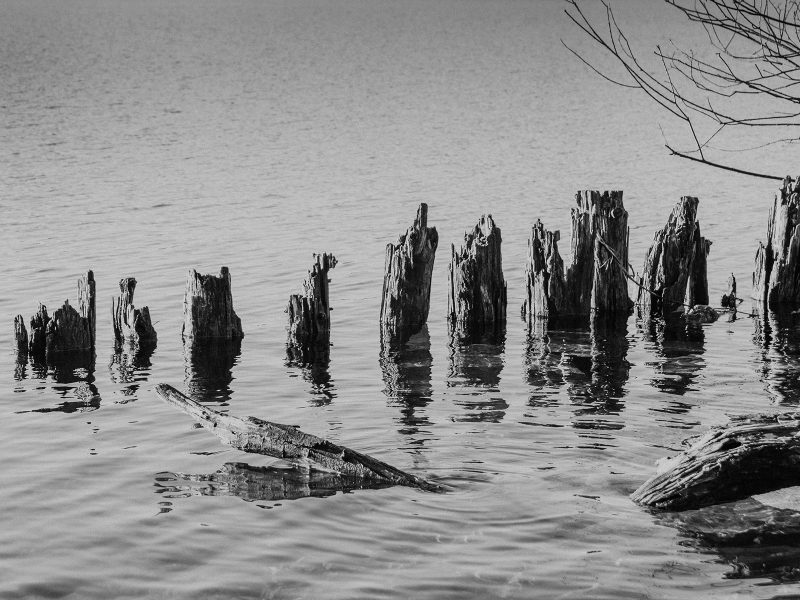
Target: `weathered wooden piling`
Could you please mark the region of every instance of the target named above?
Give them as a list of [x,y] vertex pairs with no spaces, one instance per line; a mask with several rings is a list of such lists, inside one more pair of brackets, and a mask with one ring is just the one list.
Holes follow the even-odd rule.
[[571,322],[587,324],[594,318],[613,319],[630,315],[632,307],[627,288],[628,252],[629,229],[627,224],[628,214],[624,208],[622,191],[584,191],[576,193],[576,206],[571,209],[571,260],[565,272],[557,245],[561,234],[546,230],[540,222],[534,225],[528,247],[528,258],[526,270],[527,296],[522,311],[531,325],[535,319],[546,319],[550,322]]
[[291,294],[286,311],[288,315],[287,354],[290,361],[302,364],[327,361],[330,350],[330,312],[328,271],[336,266],[337,261],[333,254],[323,254],[315,255],[315,260],[303,284],[303,294]]
[[708,305],[710,301],[708,289],[707,268],[707,258],[710,252],[711,242],[701,235],[700,230],[699,222],[697,222],[697,229],[695,237],[695,253],[692,268],[687,286],[687,292],[685,304],[691,307],[698,305]]
[[757,302],[757,308],[777,310],[781,307],[793,308],[800,305],[800,176],[794,180],[787,175],[769,213],[766,243],[760,243],[756,254],[752,293]]
[[28,350],[31,355],[38,357],[53,353],[73,351],[93,351],[95,346],[96,326],[96,315],[95,282],[93,272],[89,271],[78,282],[78,310],[72,307],[68,300],[49,317],[45,306],[40,304],[37,312],[30,320],[30,335],[25,329],[22,316],[15,317],[15,338],[18,349],[27,340]]
[[195,340],[210,339],[241,339],[244,335],[240,319],[234,312],[231,288],[231,278],[228,267],[222,266],[219,276],[198,274],[193,268],[189,270],[184,300],[184,321],[182,331],[183,337]]
[[721,298],[721,306],[724,308],[736,309],[738,305],[737,290],[737,285],[736,278],[732,272],[727,281],[727,291]]
[[502,268],[501,241],[501,232],[490,215],[484,215],[471,232],[466,233],[462,247],[457,252],[455,246],[451,244],[451,261],[449,266],[448,315],[451,334],[462,340],[475,339],[487,335],[497,335],[505,330],[506,320],[507,291]]
[[151,320],[148,306],[138,309],[134,308],[133,299],[135,288],[137,283],[135,278],[130,277],[121,279],[119,283],[120,289],[120,295],[112,299],[112,320],[115,340],[118,345],[126,343],[137,346],[154,345],[157,340],[157,335]]
[[28,335],[22,315],[17,315],[14,320],[14,332],[16,345],[18,354],[27,354],[28,350]]
[[419,331],[427,321],[430,304],[431,279],[438,242],[438,234],[435,227],[427,227],[428,204],[420,203],[414,224],[401,236],[396,244],[388,244],[386,250],[385,270],[380,317],[382,339],[386,345],[394,346],[402,345],[413,335]]
[[[699,225],[696,218],[699,199],[685,195],[674,207],[665,226],[655,234],[653,243],[647,253],[642,273],[642,282],[638,296],[639,312],[643,319],[658,318],[671,318],[685,306],[687,298],[693,300],[702,298],[708,300],[705,253],[710,244],[700,236]],[[690,277],[694,283],[694,288],[689,288]],[[702,256],[698,259],[698,251]]]
[[694,439],[685,451],[678,455],[660,462],[658,472],[631,495],[632,499],[639,504],[672,510],[690,509],[735,500],[785,487],[800,484],[800,414],[795,412],[781,414],[761,415],[748,415],[732,418],[730,425],[714,427],[705,434]]

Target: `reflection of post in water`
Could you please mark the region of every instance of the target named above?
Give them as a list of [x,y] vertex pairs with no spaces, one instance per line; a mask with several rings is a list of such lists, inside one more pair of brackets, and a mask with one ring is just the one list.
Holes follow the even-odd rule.
[[424,408],[431,402],[433,389],[431,384],[432,368],[432,356],[430,350],[430,338],[427,325],[423,325],[420,331],[414,335],[400,348],[396,348],[382,336],[381,341],[380,365],[385,385],[384,391],[391,405],[399,407],[402,415],[400,420],[404,427],[400,429],[401,433],[412,435],[417,433],[420,427],[430,425],[430,421],[425,413]]
[[[96,356],[93,351],[72,351],[47,354],[31,354],[27,357],[30,361],[31,377],[45,381],[50,377],[55,384],[51,388],[63,401],[54,406],[25,410],[19,412],[66,412],[66,413],[91,411],[99,408],[101,399],[95,383]],[[25,363],[21,362],[23,357],[18,355],[17,373],[22,368],[22,376],[25,377]]]
[[309,392],[312,396],[311,403],[315,406],[323,406],[329,404],[337,396],[335,385],[329,371],[329,349],[328,345],[316,355],[313,361],[309,362],[302,360],[303,356],[296,355],[291,346],[287,346],[287,359],[286,363],[290,376],[293,376],[292,371],[297,369],[304,381],[310,384]]
[[451,333],[449,348],[449,370],[447,387],[456,392],[456,404],[465,408],[468,412],[464,415],[454,417],[454,421],[472,421],[499,422],[504,418],[508,403],[498,395],[500,378],[504,365],[505,334],[488,335],[471,343],[464,343]]
[[762,350],[761,376],[770,393],[782,404],[800,404],[800,316],[786,311],[780,312],[770,311],[764,314],[758,314],[754,321],[754,341]]
[[198,401],[218,402],[223,403],[230,401],[232,392],[230,385],[233,380],[232,370],[241,353],[241,339],[188,339],[184,338],[185,382],[189,396]]
[[[706,364],[702,356],[705,351],[704,345],[705,339],[702,327],[687,327],[680,323],[667,323],[660,320],[638,321],[638,326],[646,344],[655,355],[653,364],[655,375],[651,382],[653,387],[666,393],[683,396],[688,391],[694,391],[693,384]],[[672,413],[686,413],[693,407],[683,402],[674,402],[664,411]]]
[[155,344],[141,345],[134,345],[123,343],[116,346],[114,354],[111,356],[108,367],[110,376],[113,382],[124,385],[122,395],[134,397],[142,382],[146,382],[152,365],[151,358],[155,349]]
[[159,473],[156,477],[156,493],[167,499],[184,498],[195,496],[235,496],[247,501],[267,501],[292,500],[307,497],[325,497],[334,495],[338,492],[347,492],[358,489],[380,489],[393,485],[386,482],[345,476],[325,471],[307,470],[296,468],[256,467],[243,463],[226,463],[216,473],[208,474]]

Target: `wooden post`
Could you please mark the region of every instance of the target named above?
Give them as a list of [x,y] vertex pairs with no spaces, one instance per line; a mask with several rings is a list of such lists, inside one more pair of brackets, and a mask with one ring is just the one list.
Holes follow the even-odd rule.
[[240,339],[244,336],[240,319],[236,314],[233,307],[231,287],[231,278],[228,267],[222,266],[219,276],[198,274],[193,268],[189,270],[184,300],[184,321],[182,331],[183,337],[196,340],[205,339]]
[[639,291],[638,300],[640,314],[644,319],[655,318],[671,318],[675,312],[683,308],[690,276],[697,282],[697,289],[688,294],[703,294],[703,281],[705,281],[705,295],[707,301],[707,276],[701,272],[704,260],[695,266],[697,249],[705,250],[705,241],[700,238],[699,226],[696,220],[698,198],[685,196],[673,208],[665,227],[655,234],[653,243],[647,253],[642,275],[642,286]]
[[782,306],[794,308],[800,304],[800,176],[795,180],[787,176],[780,190],[780,197],[776,196],[768,217],[767,238],[765,245],[760,243],[756,255],[753,277],[753,296],[758,300],[758,306],[775,310]]
[[531,236],[528,241],[526,268],[526,298],[523,304],[522,312],[530,329],[537,319],[553,322],[564,316],[566,307],[566,294],[563,262],[558,249],[559,231],[552,232],[545,229],[541,221],[537,220],[536,224],[532,227]]
[[438,244],[438,234],[435,228],[427,228],[428,204],[420,203],[414,225],[400,236],[397,244],[388,244],[386,250],[385,271],[380,315],[382,339],[390,346],[400,346],[421,329],[426,322],[429,314],[431,281],[435,255]]
[[30,324],[29,347],[29,353],[38,359],[42,358],[46,355],[47,347],[47,325],[50,319],[45,305],[40,304],[37,312],[31,319]]
[[480,338],[485,335],[496,335],[505,331],[506,319],[507,291],[502,269],[501,242],[501,233],[490,215],[483,215],[471,233],[466,233],[462,248],[457,252],[454,245],[451,245],[451,261],[449,267],[448,313],[451,333],[456,337],[463,340]]
[[328,271],[336,266],[337,260],[333,255],[324,253],[315,256],[315,262],[309,270],[307,277],[303,284],[303,294],[294,294],[290,296],[287,308],[288,318],[287,353],[290,361],[302,364],[328,361],[330,349],[330,312]]
[[674,457],[660,461],[658,472],[631,495],[632,499],[639,504],[672,510],[690,509],[735,500],[781,488],[800,484],[800,414],[794,412],[785,414],[749,415],[732,418],[730,425],[713,427],[709,432],[693,440],[685,451]]
[[145,345],[154,345],[158,339],[152,324],[148,307],[137,309],[133,307],[133,298],[136,285],[136,278],[122,278],[119,283],[121,294],[117,297],[112,299],[112,320],[116,344],[121,345],[126,342],[136,346]]
[[732,272],[727,281],[727,293],[721,297],[721,306],[724,308],[736,309],[738,305],[737,292],[737,287],[736,278]]
[[687,288],[687,294],[685,302],[689,307],[693,307],[697,305],[708,305],[710,300],[708,291],[707,268],[707,259],[712,242],[701,236],[699,223],[697,223],[697,231],[695,237],[695,253]]
[[14,320],[15,340],[17,348],[17,353],[27,355],[28,351],[28,333],[24,323],[24,319],[21,315],[17,315]]

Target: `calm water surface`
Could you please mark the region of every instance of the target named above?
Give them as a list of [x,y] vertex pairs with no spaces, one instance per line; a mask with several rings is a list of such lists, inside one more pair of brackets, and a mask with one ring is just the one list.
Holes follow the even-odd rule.
[[[624,188],[631,227],[631,259],[638,270],[653,234],[681,194],[699,195],[702,231],[714,243],[709,261],[712,296],[718,298],[731,271],[747,294],[753,256],[774,191],[771,185],[712,173],[664,156],[656,116],[643,99],[599,82],[559,42],[574,34],[556,2],[455,0],[391,2],[381,0],[95,1],[8,0],[0,4],[0,166],[2,211],[0,313],[1,470],[0,597],[292,598],[769,597],[800,592],[800,547],[792,539],[719,536],[756,509],[745,504],[686,514],[654,514],[632,504],[627,495],[652,473],[655,459],[678,450],[681,440],[737,413],[788,409],[800,402],[798,323],[737,319],[687,333],[658,330],[632,320],[621,328],[527,334],[516,312],[522,300],[526,238],[536,217],[567,237],[571,199],[578,188]],[[168,382],[229,411],[297,425],[448,486],[444,495],[396,487],[361,491],[325,474],[300,474],[273,460],[228,449],[154,395],[155,383]],[[491,212],[502,230],[510,315],[507,335],[501,344],[451,347],[445,327],[448,247],[484,212]],[[377,323],[385,246],[409,225],[423,200],[440,235],[429,326],[400,353],[381,356]],[[16,364],[11,337],[13,316],[74,298],[76,279],[89,268],[95,270],[99,299],[97,356],[49,366]],[[333,349],[328,368],[303,369],[285,365],[285,302],[298,288],[315,251],[332,251]],[[247,334],[240,347],[206,353],[184,349],[179,334],[187,269],[216,272],[223,263],[232,270],[234,302]],[[136,304],[149,305],[160,337],[154,353],[114,353],[110,316],[111,299],[121,276],[137,276]],[[638,37],[656,39],[664,22],[631,3]],[[765,170],[789,171],[788,156],[770,157]]]

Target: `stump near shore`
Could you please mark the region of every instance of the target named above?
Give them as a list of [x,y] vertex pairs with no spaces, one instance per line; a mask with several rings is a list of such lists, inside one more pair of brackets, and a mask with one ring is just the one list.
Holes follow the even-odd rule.
[[231,286],[231,278],[228,267],[222,266],[219,276],[198,274],[193,268],[189,270],[184,300],[184,321],[182,329],[183,337],[195,340],[208,339],[239,339],[244,337],[240,319],[233,309]]
[[121,295],[112,299],[112,320],[116,344],[120,345],[126,343],[138,346],[145,345],[154,345],[158,339],[152,324],[148,306],[136,310],[133,305],[133,298],[136,285],[136,278],[122,278],[119,283]]
[[310,269],[303,285],[303,293],[290,295],[286,311],[288,315],[287,354],[290,361],[302,364],[324,362],[328,361],[330,350],[330,309],[328,271],[336,266],[337,261],[333,254],[323,254],[315,255],[315,262]]

